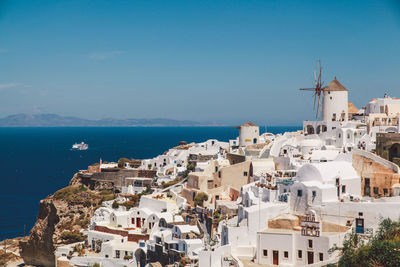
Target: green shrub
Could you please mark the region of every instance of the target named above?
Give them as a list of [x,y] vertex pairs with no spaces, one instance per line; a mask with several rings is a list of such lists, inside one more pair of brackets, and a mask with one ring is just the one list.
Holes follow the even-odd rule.
[[61,237],[67,245],[68,244],[73,243],[80,242],[85,240],[84,235],[83,237],[82,233],[78,232],[64,231],[61,235]]
[[58,191],[54,193],[54,198],[58,200],[75,201],[79,200],[79,198],[77,195],[78,193],[83,192],[88,190],[85,186],[81,185],[79,186],[68,186],[59,190]]
[[128,163],[132,161],[126,158],[120,158],[118,162],[118,167],[120,168],[124,168],[124,165],[127,161]]
[[110,190],[105,189],[101,190],[99,194],[102,195],[108,195],[113,194],[113,191],[111,190]]
[[194,201],[195,205],[203,206],[203,202],[208,200],[208,195],[204,192],[199,192],[195,197]]
[[192,171],[196,170],[195,169],[195,165],[191,163],[187,165],[187,170]]
[[129,260],[133,258],[131,255],[125,255],[124,258],[124,260]]
[[336,245],[330,249],[330,253],[337,250],[341,252],[341,257],[338,263],[339,266],[364,266],[368,267],[379,266],[400,266],[400,221],[393,221],[388,218],[381,221],[378,229],[373,237],[369,239],[362,235],[354,233],[348,234],[343,242],[342,247],[337,247]]
[[112,208],[114,209],[118,209],[119,207],[119,203],[116,201],[115,200],[112,204]]
[[131,200],[124,202],[119,205],[125,206],[127,210],[128,210],[133,207],[135,206],[135,202]]
[[170,181],[166,183],[162,183],[162,187],[165,188],[169,187],[170,186],[174,185],[180,182],[182,180],[178,179],[177,179]]
[[115,195],[114,194],[110,194],[108,195],[104,195],[101,200],[101,202],[108,201],[115,199]]
[[91,221],[87,218],[82,220],[78,219],[75,223],[75,224],[81,226],[81,228],[85,228],[83,229],[87,228],[90,222]]

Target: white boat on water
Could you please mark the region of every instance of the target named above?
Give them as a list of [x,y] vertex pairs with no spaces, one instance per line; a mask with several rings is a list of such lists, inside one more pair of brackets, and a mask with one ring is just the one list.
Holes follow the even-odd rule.
[[72,145],[72,150],[87,150],[88,148],[88,144],[87,144],[83,142],[79,143],[76,143]]

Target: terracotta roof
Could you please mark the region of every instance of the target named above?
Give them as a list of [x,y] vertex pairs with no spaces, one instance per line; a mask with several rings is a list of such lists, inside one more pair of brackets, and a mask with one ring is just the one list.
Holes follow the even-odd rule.
[[334,80],[331,81],[327,86],[322,89],[325,91],[348,91],[336,78],[335,76]]
[[349,102],[348,103],[348,113],[351,114],[357,114],[359,110],[358,109],[353,103]]
[[240,126],[242,127],[255,126],[259,126],[257,125],[252,122],[249,121],[244,124]]

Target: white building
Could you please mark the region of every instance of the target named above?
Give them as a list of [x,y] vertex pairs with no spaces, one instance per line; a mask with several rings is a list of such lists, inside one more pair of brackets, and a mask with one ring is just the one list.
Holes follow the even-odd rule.
[[279,228],[270,228],[258,232],[257,245],[257,250],[255,262],[259,264],[268,265],[291,266],[304,266],[314,264],[311,266],[324,266],[337,260],[337,253],[330,254],[328,250],[336,245],[340,245],[345,236],[346,228],[330,224],[325,231],[322,227],[323,223],[317,220],[316,216],[307,214],[306,219],[302,221],[300,226],[297,226],[299,218],[290,214],[285,214],[276,220],[276,224],[279,224]]
[[258,143],[259,135],[259,126],[251,122],[247,122],[239,127],[239,146],[245,146]]
[[321,205],[326,202],[338,202],[343,196],[348,195],[359,197],[361,196],[361,179],[352,166],[351,162],[341,161],[334,161],[330,162],[311,164],[307,164],[300,168],[295,179],[295,183],[291,186],[290,203],[291,210],[300,214],[302,214],[307,211],[311,207]]
[[322,89],[322,121],[348,121],[348,90],[335,78],[328,85]]

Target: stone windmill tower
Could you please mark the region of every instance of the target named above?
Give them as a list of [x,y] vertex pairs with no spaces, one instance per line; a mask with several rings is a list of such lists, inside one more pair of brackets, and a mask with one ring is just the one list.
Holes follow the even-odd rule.
[[322,121],[348,121],[348,90],[335,78],[327,86],[322,89]]

